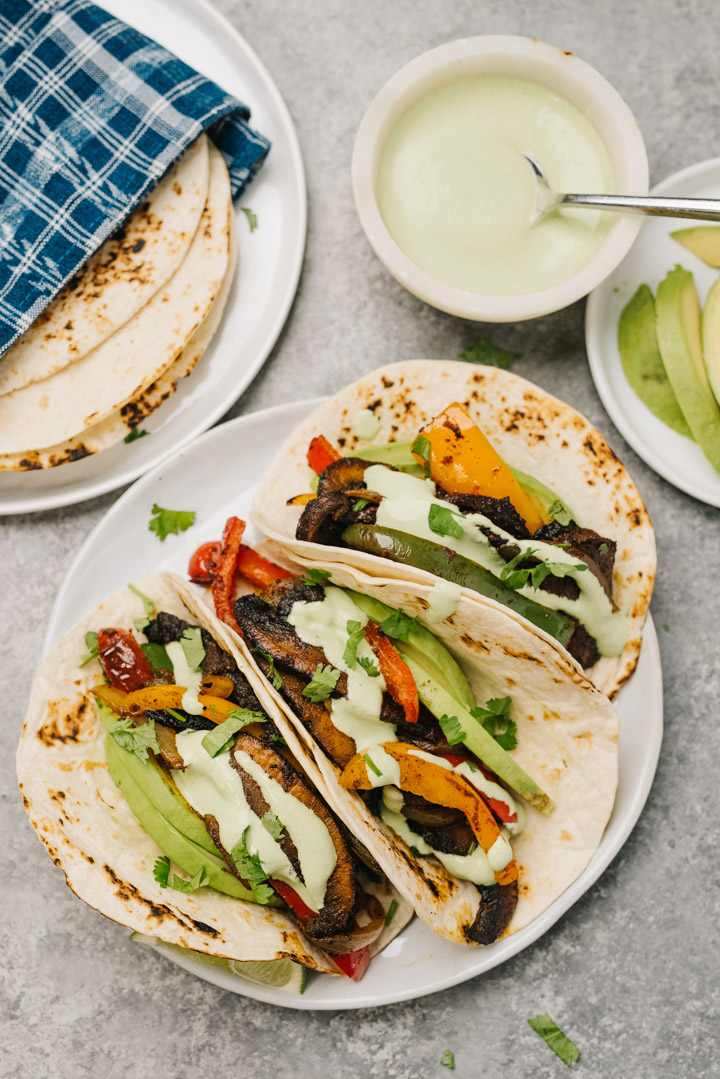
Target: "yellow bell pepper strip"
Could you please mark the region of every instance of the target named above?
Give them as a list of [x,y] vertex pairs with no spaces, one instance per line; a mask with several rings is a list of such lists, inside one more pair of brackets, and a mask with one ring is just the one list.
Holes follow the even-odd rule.
[[[147,710],[163,710],[167,708],[182,709],[182,699],[188,688],[171,684],[157,684],[129,693],[120,705],[120,713],[126,715],[136,715]],[[202,707],[202,716],[218,724],[224,721],[230,713],[238,708],[237,704],[218,696],[200,694],[197,699]]]
[[[432,480],[449,494],[474,494],[500,499],[507,497],[525,522],[531,534],[551,520],[539,510],[536,503],[524,490],[516,478],[464,407],[457,403],[452,403],[419,432],[429,442],[429,469]],[[423,463],[422,457],[415,453],[418,462]]]
[[[430,802],[460,810],[465,816],[481,848],[486,854],[501,835],[498,824],[478,791],[462,776],[442,765],[432,763],[414,754],[415,747],[409,743],[390,742],[382,744],[382,749],[398,762],[400,769],[400,789],[419,796]],[[357,754],[347,763],[340,776],[340,784],[346,789],[359,790],[372,788],[363,754]],[[517,878],[517,867],[514,861],[495,873],[498,883],[507,883]]]
[[287,500],[286,505],[306,505],[317,497],[314,493],[310,492],[297,495]]
[[201,686],[202,691],[206,694],[223,698],[229,697],[234,692],[234,684],[232,679],[226,675],[210,675],[202,677]]

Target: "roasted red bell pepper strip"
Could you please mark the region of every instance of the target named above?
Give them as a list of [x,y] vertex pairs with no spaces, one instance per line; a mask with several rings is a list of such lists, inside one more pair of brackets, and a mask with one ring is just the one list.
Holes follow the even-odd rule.
[[356,951],[344,954],[331,956],[333,960],[343,973],[353,980],[359,982],[366,972],[369,966],[371,957],[369,944]]
[[340,458],[340,455],[323,435],[312,438],[307,454],[307,460],[310,467],[319,475],[329,465]]
[[291,572],[281,567],[266,558],[250,547],[241,544],[238,555],[236,566],[238,573],[256,587],[262,589],[281,579],[295,575]]
[[287,904],[301,920],[305,919],[316,914],[312,909],[308,907],[292,887],[284,882],[270,878],[270,884],[277,893]]
[[191,581],[197,584],[207,585],[211,584],[217,565],[217,559],[221,550],[221,541],[211,541],[198,547],[191,557],[188,568],[188,575]]
[[98,651],[101,664],[111,685],[127,692],[138,690],[154,680],[154,674],[147,658],[131,633],[115,628],[106,628],[98,631]]
[[234,516],[227,519],[223,533],[221,549],[217,557],[216,567],[212,578],[211,591],[217,616],[234,630],[242,635],[233,613],[234,576],[238,554],[245,528],[245,522]]
[[406,722],[413,724],[417,722],[419,713],[419,703],[416,683],[407,665],[386,635],[382,633],[374,622],[369,621],[365,628],[365,635],[376,656],[390,696],[404,709]]

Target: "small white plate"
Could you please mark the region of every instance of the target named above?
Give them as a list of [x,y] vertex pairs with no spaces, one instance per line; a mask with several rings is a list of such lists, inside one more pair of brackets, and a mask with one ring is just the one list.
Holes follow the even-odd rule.
[[[289,430],[317,406],[318,400],[285,405],[241,417],[214,429],[136,483],[110,509],[81,547],[60,588],[44,643],[47,651],[62,633],[110,593],[157,569],[169,569],[185,576],[189,557],[199,544],[220,537],[226,518],[233,513],[246,521],[257,484]],[[644,806],[655,773],[662,737],[662,678],[657,640],[652,620],[648,618],[638,668],[617,697],[616,706],[621,721],[618,793],[612,816],[599,847],[582,875],[541,916],[511,937],[481,949],[447,943],[416,919],[374,960],[362,982],[311,974],[305,994],[298,996],[244,981],[223,970],[163,951],[162,955],[202,978],[231,991],[280,1006],[300,1009],[343,1010],[378,1006],[431,994],[490,970],[537,940],[574,904],[607,867],[626,841]],[[162,543],[147,529],[153,502],[167,508],[196,511],[194,526],[180,536],[170,536]],[[249,525],[246,537],[252,546],[262,535]]]
[[206,0],[103,0],[103,5],[120,18],[166,46],[187,63],[207,75],[251,108],[251,124],[270,139],[273,145],[264,166],[241,200],[241,205],[252,208],[259,222],[256,231],[250,234],[248,221],[239,204],[236,208],[239,253],[237,271],[220,328],[193,373],[181,382],[176,392],[143,425],[151,434],[130,444],[122,443],[81,461],[45,471],[0,474],[0,515],[44,510],[84,501],[130,482],[215,423],[247,387],[267,357],[285,321],[297,288],[306,237],[306,192],[303,165],[292,120],[273,80],[242,36]]
[[[640,457],[662,477],[684,492],[713,506],[720,506],[720,478],[695,442],[676,432],[654,416],[633,391],[624,374],[617,343],[617,327],[621,312],[640,284],[647,283],[655,294],[658,284],[678,262],[692,272],[702,301],[720,272],[709,267],[670,237],[671,232],[692,225],[691,221],[647,217],[634,245],[622,263],[589,297],[586,318],[586,342],[592,376],[603,404],[619,431]],[[690,167],[671,175],[655,187],[650,194],[720,198],[720,157]]]

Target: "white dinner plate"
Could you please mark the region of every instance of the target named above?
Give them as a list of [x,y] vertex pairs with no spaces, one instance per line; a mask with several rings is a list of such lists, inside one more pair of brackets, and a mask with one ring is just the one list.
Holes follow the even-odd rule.
[[[233,514],[247,520],[255,488],[290,428],[304,418],[319,401],[305,401],[254,413],[219,426],[141,479],[116,502],[83,544],[68,572],[56,600],[45,642],[46,650],[88,610],[128,582],[161,568],[185,575],[189,557],[199,544],[220,537],[226,517]],[[582,875],[536,920],[509,938],[479,949],[445,942],[416,918],[373,962],[360,984],[343,977],[311,975],[304,995],[297,996],[255,984],[226,972],[165,951],[161,954],[203,978],[233,992],[282,1006],[303,1009],[352,1009],[382,1005],[430,994],[488,971],[528,946],[549,929],[601,874],[621,848],[641,813],[656,769],[662,734],[662,682],[658,645],[652,621],[648,619],[637,671],[618,695],[616,705],[621,722],[618,791],[613,813],[600,845]],[[161,542],[147,529],[153,502],[165,508],[196,511],[196,522],[187,532]],[[246,535],[252,546],[262,535],[249,525]]]
[[[87,500],[132,481],[215,423],[251,382],[271,350],[286,319],[297,288],[306,237],[306,192],[303,166],[293,122],[273,80],[246,41],[206,0],[102,0],[104,7],[160,43],[251,107],[251,125],[271,140],[272,147],[264,165],[237,205],[238,266],[221,326],[190,377],[181,381],[177,390],[142,426],[152,434],[128,444],[123,442],[83,460],[50,470],[0,474],[0,515],[43,510]],[[251,208],[257,217],[257,229],[251,234],[243,206]]]
[[[656,293],[657,285],[678,262],[692,272],[702,301],[720,271],[712,269],[670,237],[672,231],[691,226],[694,222],[675,219],[647,218],[633,247],[620,265],[589,297],[586,316],[586,342],[592,376],[604,406],[621,434],[643,460],[660,475],[679,489],[711,505],[720,506],[720,478],[695,442],[675,431],[654,416],[633,391],[624,375],[617,342],[617,327],[621,312],[640,284],[645,283]],[[650,194],[720,198],[720,157],[687,168],[668,177],[654,188]]]

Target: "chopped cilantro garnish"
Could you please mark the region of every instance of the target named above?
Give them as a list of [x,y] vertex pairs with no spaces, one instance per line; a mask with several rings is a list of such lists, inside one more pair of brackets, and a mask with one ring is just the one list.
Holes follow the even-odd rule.
[[539,552],[534,549],[523,550],[504,566],[500,573],[501,580],[505,581],[510,588],[517,590],[530,583],[536,591],[546,578],[550,575],[560,578],[571,575],[575,572],[582,572],[587,570],[587,565],[583,563],[559,563],[540,561],[535,565],[523,568],[517,568],[519,564],[533,557],[538,557]]
[[150,749],[159,752],[154,720],[150,719],[145,723],[135,727],[130,716],[120,720],[109,728],[109,733],[122,748],[136,755],[139,759],[144,760],[148,758]]
[[604,555],[608,553],[609,549],[609,545],[603,541],[598,548],[598,552],[600,555]]
[[357,661],[359,665],[363,668],[370,677],[378,677],[380,674],[380,668],[368,657],[359,657]]
[[82,668],[94,659],[99,658],[98,639],[98,634],[94,631],[90,631],[85,634],[85,645],[88,650],[82,657],[78,666]]
[[410,632],[416,622],[416,618],[412,618],[400,610],[396,610],[386,619],[380,623],[379,629],[389,637],[408,642]]
[[165,538],[170,534],[177,534],[188,529],[194,522],[197,514],[193,511],[172,510],[160,507],[154,502],[151,512],[151,519],[148,525],[149,530],[157,535],[160,540],[164,542]]
[[369,754],[364,754],[363,759],[368,767],[373,772],[379,777],[382,777],[383,773],[372,760]]
[[170,882],[170,859],[167,855],[157,858],[154,864],[153,873],[155,879],[163,888],[168,887],[186,893],[193,892],[209,883],[208,875],[203,865],[199,871],[191,880],[186,880],[174,874]]
[[423,466],[427,470],[429,466],[430,452],[430,441],[423,435],[418,435],[411,445],[411,452],[416,455],[422,458],[423,462]]
[[580,1058],[580,1050],[559,1028],[547,1013],[528,1019],[527,1022],[531,1027],[566,1065],[570,1066]]
[[669,624],[663,624],[663,627],[662,627],[665,632],[669,632],[670,626],[669,628]]
[[153,600],[138,589],[130,582],[127,587],[132,592],[141,599],[144,607],[146,617],[149,619],[153,619],[155,612],[155,605]]
[[265,722],[266,718],[264,713],[241,708],[237,708],[229,712],[225,720],[207,733],[202,740],[203,747],[210,756],[214,757],[230,749],[235,740],[235,736],[242,728],[251,723],[260,722]]
[[455,1070],[455,1059],[454,1054],[451,1050],[447,1049],[442,1052],[440,1060],[441,1065],[450,1069],[451,1070]]
[[124,442],[129,444],[140,438],[150,434],[147,430],[134,426],[124,438]]
[[242,212],[246,215],[249,224],[249,228],[251,233],[257,229],[258,225],[257,217],[250,207],[241,207]]
[[150,622],[150,618],[144,616],[139,618],[133,619],[133,626],[137,632],[143,632],[146,628]]
[[199,627],[187,627],[184,631],[180,641],[182,649],[188,664],[192,670],[198,671],[205,656],[205,649],[203,644],[201,631]]
[[548,512],[551,518],[562,526],[567,526],[572,520],[572,515],[565,505],[559,498],[552,502],[548,508]]
[[268,879],[268,875],[263,868],[258,854],[250,854],[247,845],[248,825],[245,829],[240,839],[230,852],[230,856],[240,875],[250,888],[257,903],[267,904],[274,893],[272,888],[264,883]]
[[357,649],[359,644],[365,635],[365,628],[360,622],[352,620],[348,620],[346,626],[348,634],[348,640],[343,655],[343,660],[347,667],[351,669],[354,667],[357,660]]
[[415,846],[411,844],[409,848],[412,854],[417,858],[424,856],[420,850]]
[[465,740],[467,735],[456,716],[450,716],[443,714],[439,721],[442,730],[449,745],[455,745]]
[[269,669],[267,673],[267,677],[271,682],[273,686],[276,690],[280,690],[283,686],[283,680],[276,668],[274,658],[263,650],[258,648],[252,648],[251,651],[258,654],[263,657],[268,664]]
[[163,645],[149,642],[140,645],[141,649],[144,653],[154,671],[167,670],[173,670],[172,664]]
[[302,691],[302,695],[315,703],[325,700],[334,690],[342,672],[334,668],[329,664],[325,665],[318,663],[312,679]]
[[269,810],[262,815],[261,820],[264,826],[273,839],[279,840],[285,835],[285,830],[282,822]]
[[432,504],[429,509],[428,522],[430,529],[435,533],[442,536],[451,536],[455,538],[462,538],[463,534],[463,530],[461,525],[458,520],[459,514],[447,508]]
[[391,924],[397,911],[399,905],[397,900],[393,899],[390,904],[386,913],[384,921],[384,925],[387,927]]
[[460,358],[466,362],[484,364],[506,369],[516,360],[521,358],[523,354],[514,352],[501,348],[485,338],[480,338],[472,343],[465,349],[459,351]]
[[300,579],[301,583],[310,586],[320,584],[325,580],[331,576],[330,571],[319,569],[310,569]]
[[172,708],[167,707],[163,710],[168,713],[172,716],[178,721],[182,723],[187,723],[187,717],[182,715],[180,712]]
[[512,702],[510,695],[505,697],[487,700],[485,707],[477,707],[471,710],[471,715],[481,723],[503,749],[510,751],[517,747],[517,727],[516,722],[510,719],[509,713]]
[[371,500],[366,498],[360,498],[355,501],[352,505],[353,512],[359,512],[369,505]]

